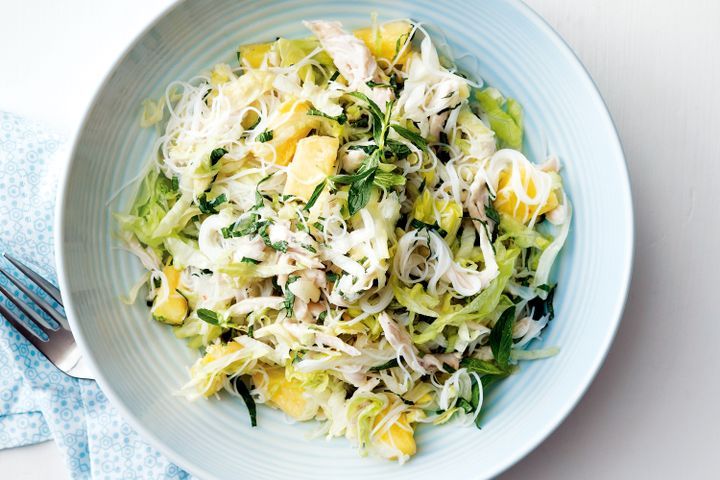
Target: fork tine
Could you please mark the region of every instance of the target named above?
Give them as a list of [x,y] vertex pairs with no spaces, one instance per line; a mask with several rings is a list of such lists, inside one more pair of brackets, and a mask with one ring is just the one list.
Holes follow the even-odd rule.
[[23,273],[33,282],[41,288],[59,304],[63,306],[62,298],[58,288],[18,260],[12,256],[6,253],[1,254],[19,270]]
[[67,328],[66,319],[50,305],[50,304],[24,285],[23,283],[16,279],[2,268],[0,268],[0,274],[4,275],[11,282],[21,291],[54,320],[65,328]]
[[45,348],[46,341],[40,338],[21,321],[18,316],[6,308],[4,304],[0,301],[0,314],[25,338],[41,351]]
[[0,292],[19,308],[18,309],[32,321],[50,338],[56,329],[50,327],[47,322],[40,315],[23,303],[23,301],[18,298],[4,286],[0,285]]

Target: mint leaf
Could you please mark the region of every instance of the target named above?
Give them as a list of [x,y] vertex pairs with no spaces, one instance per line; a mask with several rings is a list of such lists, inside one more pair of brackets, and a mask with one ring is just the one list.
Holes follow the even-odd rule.
[[328,180],[324,180],[316,186],[304,208],[302,209],[305,211],[309,211],[313,206],[316,202],[323,190]]
[[491,330],[488,340],[493,354],[499,367],[506,369],[510,358],[510,353],[513,342],[512,334],[515,317],[515,306],[513,305],[505,310]]
[[198,207],[202,213],[208,214],[212,214],[217,213],[216,208],[223,203],[227,201],[226,195],[222,194],[208,202],[206,193],[204,193],[198,197]]
[[371,372],[376,372],[398,366],[398,362],[396,358],[392,359],[387,362],[377,366],[372,367],[368,370]]
[[242,398],[246,405],[249,414],[252,427],[257,427],[257,422],[256,405],[247,387],[242,380],[241,376],[237,376],[232,379],[232,385],[234,389]]
[[427,141],[419,134],[397,124],[392,124],[391,127],[394,130],[401,136],[408,140],[421,150],[426,151],[427,149]]
[[495,364],[491,362],[473,358],[463,358],[461,361],[460,366],[465,368],[469,371],[474,372],[480,375],[502,375],[506,373],[506,371]]
[[214,311],[207,309],[201,308],[196,311],[197,315],[201,320],[213,325],[219,325],[219,315]]
[[342,125],[347,122],[347,117],[344,112],[337,116],[333,116],[326,114],[323,112],[314,108],[310,108],[307,113],[307,115],[324,117],[325,118],[336,121],[338,124]]
[[211,166],[214,166],[224,155],[228,153],[227,149],[221,148],[216,148],[211,152],[210,156],[210,160]]
[[261,133],[256,137],[256,141],[263,143],[269,141],[273,139],[273,131],[271,130],[265,130],[265,131]]

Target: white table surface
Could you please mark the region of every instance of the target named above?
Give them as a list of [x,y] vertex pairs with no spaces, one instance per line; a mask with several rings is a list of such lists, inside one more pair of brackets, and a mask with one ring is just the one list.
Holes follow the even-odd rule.
[[[546,442],[503,476],[510,479],[604,478],[717,478],[717,451],[720,444],[720,357],[716,352],[720,329],[718,310],[717,274],[720,269],[717,183],[720,178],[720,2],[712,0],[532,0],[527,2],[553,25],[577,53],[591,73],[611,110],[623,141],[632,180],[637,236],[634,276],[624,319],[605,365],[578,407]],[[120,2],[25,0],[0,3],[0,108],[41,120],[58,130],[72,133],[100,79],[132,38],[170,2],[166,0],[136,0]],[[30,447],[0,451],[0,477],[16,479],[53,479],[67,476],[56,446],[50,442]]]

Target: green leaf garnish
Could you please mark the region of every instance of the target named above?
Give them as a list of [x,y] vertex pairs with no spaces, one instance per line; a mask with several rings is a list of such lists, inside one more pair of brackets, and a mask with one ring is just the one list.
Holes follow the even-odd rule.
[[310,108],[307,113],[307,115],[324,117],[325,118],[336,121],[338,124],[342,125],[347,122],[347,117],[344,112],[337,116],[331,116],[321,111],[314,108]]
[[249,414],[252,428],[257,426],[257,422],[256,405],[247,387],[240,376],[232,378],[232,383],[233,387],[237,393],[241,396],[246,405]]
[[263,222],[259,228],[257,233],[263,240],[266,245],[274,249],[283,253],[287,252],[288,245],[287,241],[271,242],[267,229],[269,225],[267,222]]
[[553,303],[556,286],[541,285],[538,289],[545,290],[547,294],[545,299],[540,298],[539,296],[532,299],[528,302],[528,306],[532,313],[533,319],[537,320],[547,315],[551,321],[554,317],[554,310]]
[[316,186],[304,208],[302,209],[305,211],[309,211],[313,206],[316,202],[323,190],[328,180],[324,179],[323,181]]
[[398,160],[401,160],[408,157],[412,152],[406,145],[396,140],[391,139],[387,139],[386,142],[385,147],[387,151],[396,156]]
[[273,139],[273,131],[271,130],[265,130],[265,131],[261,133],[256,137],[256,141],[263,143],[269,141]]
[[248,257],[244,257],[239,261],[242,263],[258,264],[262,262],[261,261]]
[[401,175],[388,172],[382,172],[378,171],[375,175],[374,180],[374,185],[385,189],[397,186],[403,186],[406,182],[406,178]]
[[506,373],[506,370],[501,368],[497,365],[495,363],[474,358],[463,358],[460,363],[461,367],[465,368],[480,375],[502,375]]
[[210,160],[211,166],[214,166],[224,155],[228,153],[227,149],[221,148],[216,148],[211,152],[210,156]]
[[391,127],[394,130],[401,136],[408,140],[421,150],[426,151],[427,149],[427,141],[419,134],[397,124],[392,124]]
[[199,319],[213,325],[219,325],[219,315],[212,310],[201,308],[196,311],[196,313]]
[[388,88],[392,88],[390,84],[384,83],[380,83],[372,81],[367,81],[366,84],[369,88],[383,87]]
[[206,193],[204,193],[198,197],[198,207],[202,213],[208,214],[212,214],[217,213],[216,208],[223,203],[227,201],[226,195],[222,194],[208,202]]
[[284,307],[287,313],[287,316],[290,317],[293,315],[293,311],[295,298],[295,294],[288,288],[290,284],[296,281],[299,277],[298,275],[290,275],[287,280],[285,287],[285,294]]
[[376,372],[399,366],[398,365],[398,361],[394,358],[380,365],[375,366],[370,368],[369,371],[372,372]]
[[413,218],[411,221],[410,226],[418,230],[423,228],[435,231],[444,238],[448,232],[441,228],[437,222],[433,224],[429,224],[421,221],[417,219]]
[[506,369],[510,358],[510,354],[513,342],[512,332],[515,319],[515,306],[513,305],[506,309],[493,327],[491,331],[488,339],[492,352],[499,367]]

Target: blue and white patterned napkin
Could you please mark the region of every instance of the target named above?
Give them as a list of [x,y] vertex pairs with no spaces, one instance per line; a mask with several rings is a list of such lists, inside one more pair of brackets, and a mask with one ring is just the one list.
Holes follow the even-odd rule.
[[[78,479],[184,479],[190,476],[144,442],[118,414],[94,381],[73,379],[60,372],[0,316],[0,449],[26,445],[54,439],[66,459],[70,477]],[[58,174],[67,153],[67,145],[56,135],[13,114],[0,112],[0,251],[8,252],[33,265],[47,278],[55,281],[52,234],[54,200]],[[16,313],[18,309],[2,296],[0,301]],[[4,259],[0,259],[2,267],[17,273]],[[18,293],[3,276],[0,283]]]

